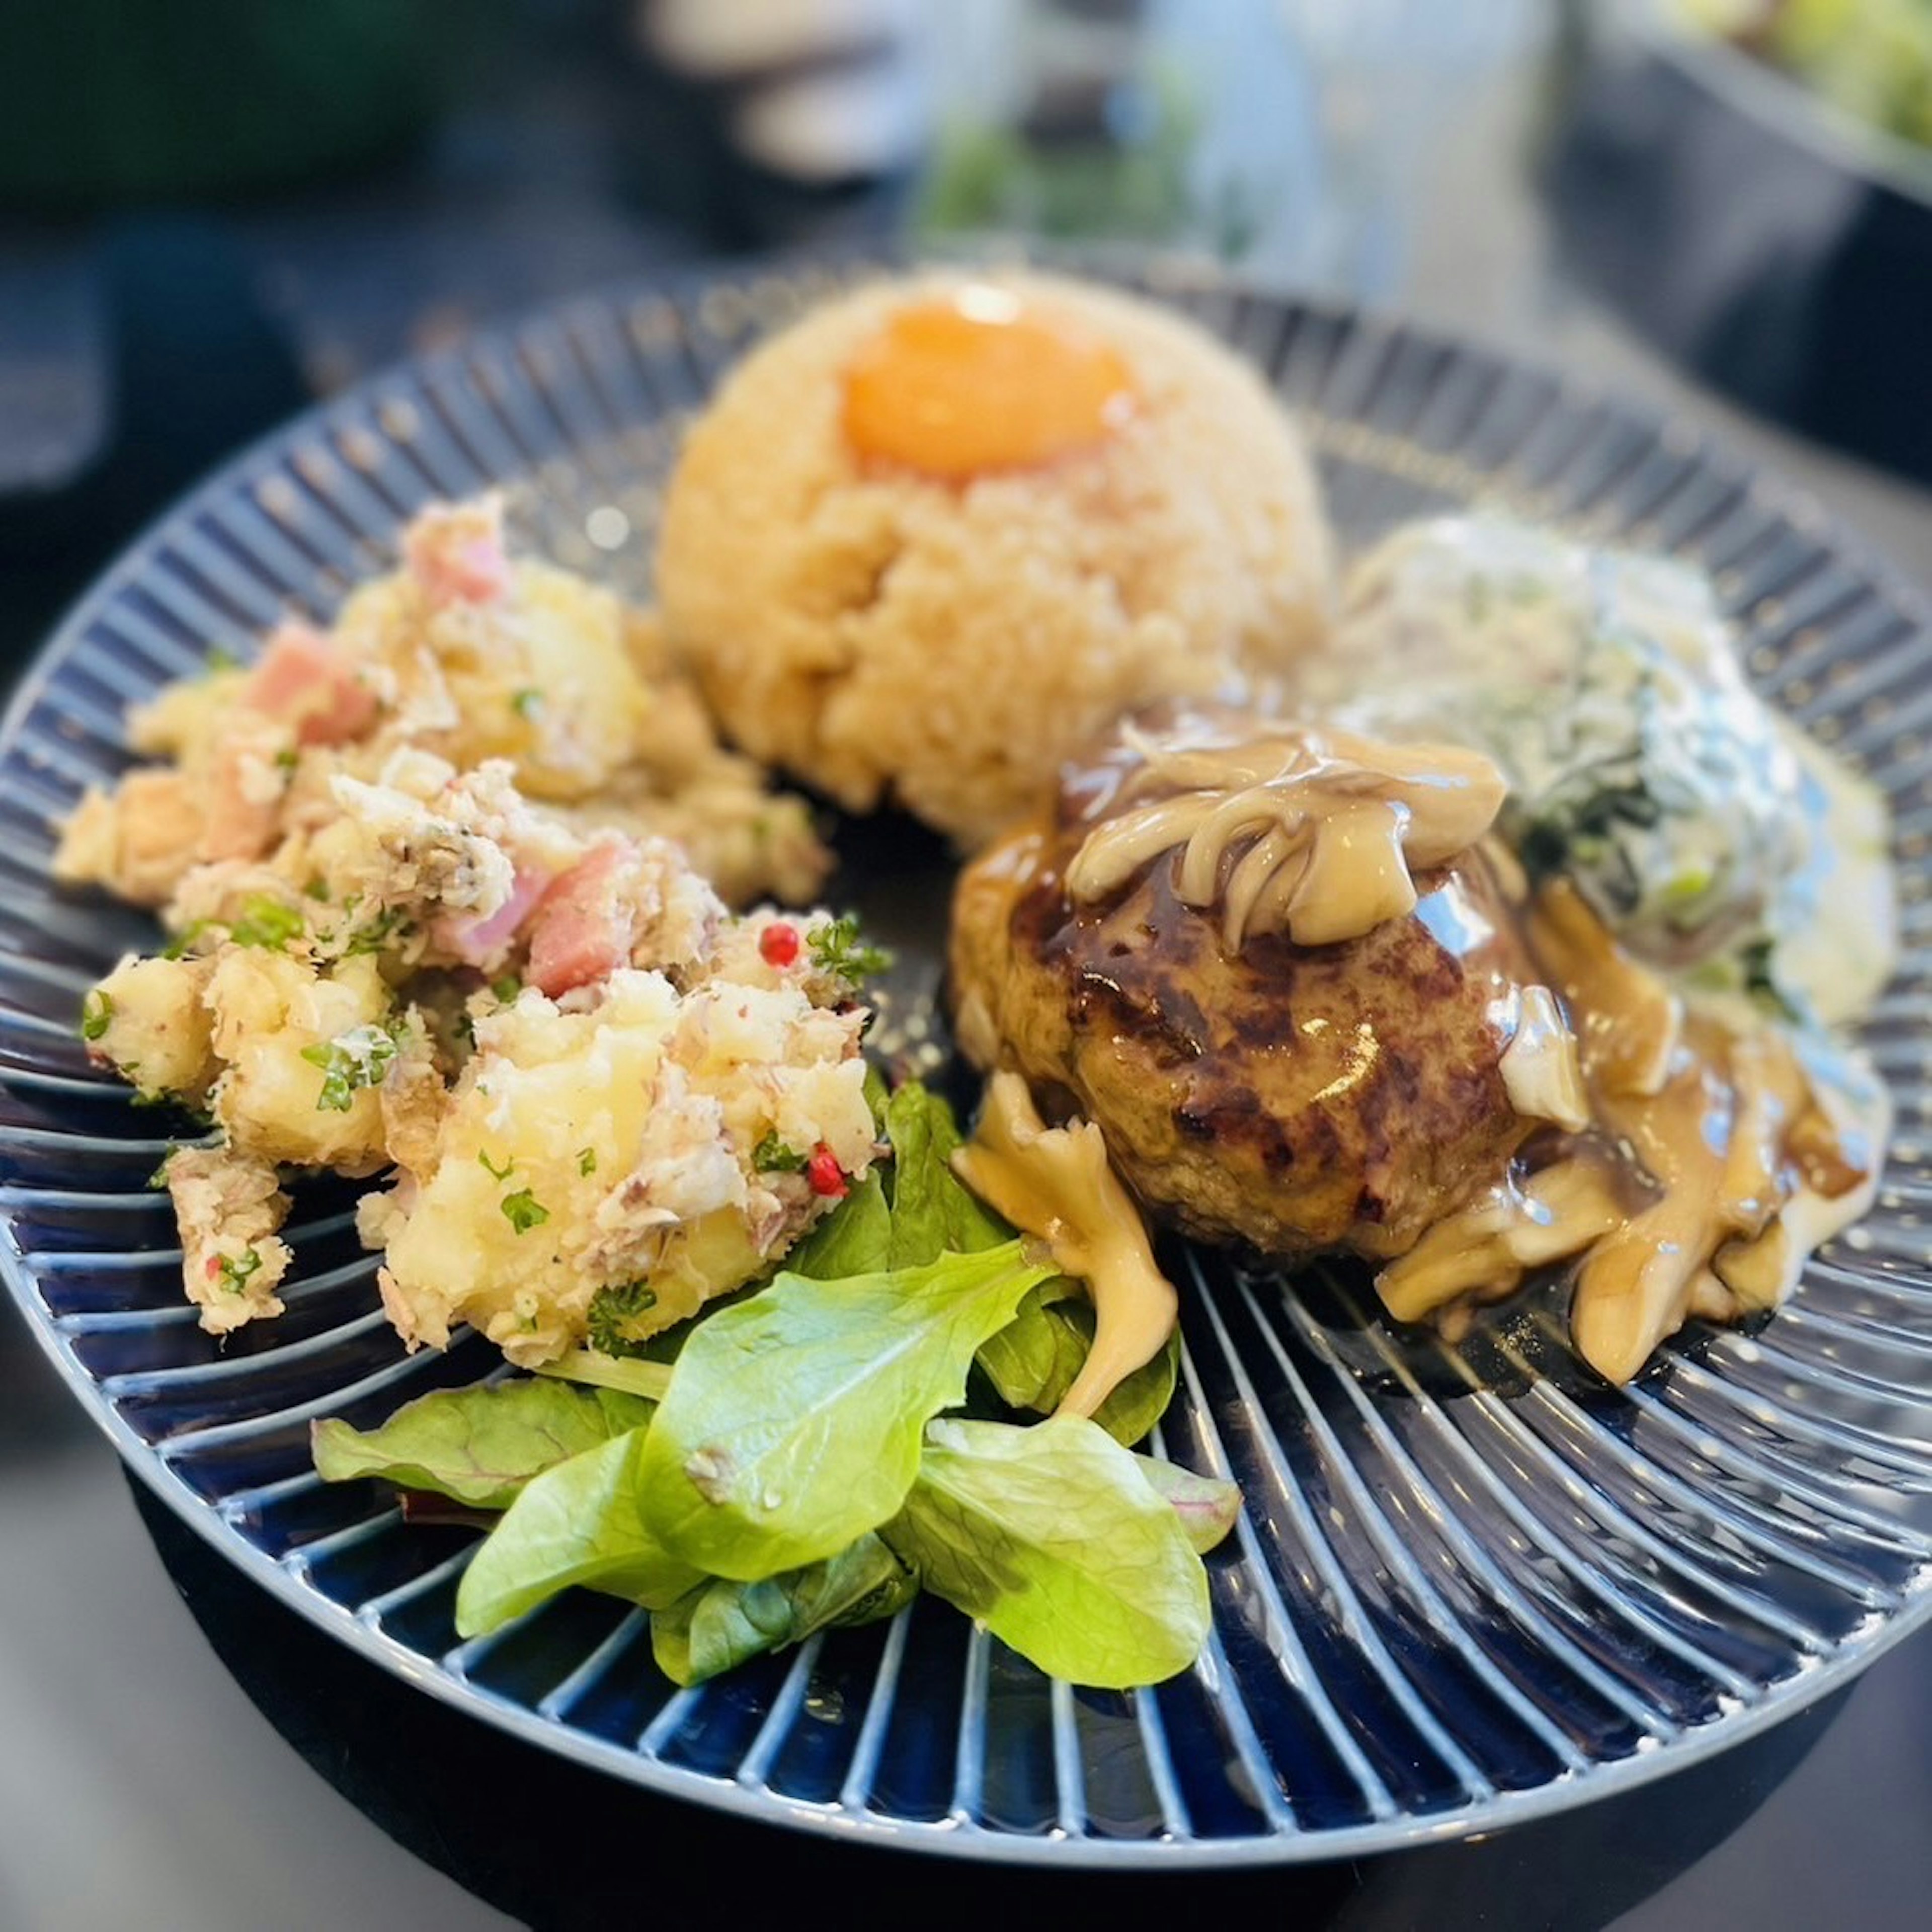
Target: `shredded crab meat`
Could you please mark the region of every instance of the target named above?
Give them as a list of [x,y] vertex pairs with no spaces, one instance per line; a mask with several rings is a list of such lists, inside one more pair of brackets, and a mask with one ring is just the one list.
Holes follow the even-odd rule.
[[251,1320],[282,1313],[284,1306],[275,1291],[292,1261],[291,1251],[277,1234],[290,1206],[272,1163],[236,1156],[225,1148],[178,1148],[166,1161],[166,1179],[182,1237],[184,1283],[188,1297],[200,1310],[200,1326],[212,1334],[225,1335]]

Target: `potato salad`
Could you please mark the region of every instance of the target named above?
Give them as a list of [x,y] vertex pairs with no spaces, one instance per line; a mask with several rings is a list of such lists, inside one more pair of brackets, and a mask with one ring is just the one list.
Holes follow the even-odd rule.
[[203,1115],[209,1138],[176,1148],[155,1178],[176,1204],[188,1293],[214,1333],[280,1312],[290,1172],[389,1177],[359,1210],[389,1316],[408,1343],[440,1346],[465,1322],[529,1365],[584,1342],[635,1341],[764,1272],[868,1169],[875,1141],[860,1047],[866,952],[829,914],[730,913],[727,898],[811,892],[826,862],[802,801],[767,793],[758,768],[719,748],[693,694],[658,655],[650,628],[603,590],[506,553],[496,503],[429,508],[406,532],[404,568],[352,597],[332,631],[285,624],[254,664],[170,687],[134,720],[136,745],[164,760],[86,799],[64,830],[59,871],[158,909],[172,940],[161,952],[124,958],[88,997],[82,1026],[91,1052],[147,1094]]

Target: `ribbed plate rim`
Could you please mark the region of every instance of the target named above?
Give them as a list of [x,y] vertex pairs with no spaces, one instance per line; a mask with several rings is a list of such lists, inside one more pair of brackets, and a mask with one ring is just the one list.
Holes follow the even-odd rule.
[[[1932,1618],[1932,1570],[1916,1574],[1898,1607],[1720,1716],[1681,1728],[1664,1744],[1440,1811],[1330,1827],[1299,1823],[1226,1838],[1115,1838],[997,1830],[958,1816],[932,1822],[793,1798],[760,1784],[691,1771],[605,1741],[515,1703],[371,1626],[241,1536],[118,1414],[40,1306],[31,1270],[10,1240],[0,1241],[0,1271],[43,1352],[128,1467],[196,1534],[284,1606],[394,1676],[534,1746],[655,1792],[750,1820],[846,1841],[1006,1864],[1108,1870],[1265,1867],[1324,1861],[1452,1840],[1550,1816],[1634,1790],[1744,1742],[1840,1687]],[[286,464],[301,443],[371,403],[388,383],[427,382],[576,314],[619,314],[642,301],[688,303],[710,287],[746,285],[761,274],[826,266],[841,274],[895,264],[867,252],[694,268],[596,289],[488,327],[435,354],[401,360],[271,431],[220,465],[146,527],[62,616],[22,678],[0,722],[0,749],[10,746],[73,646],[128,584],[139,582],[170,531],[264,471]],[[1456,330],[1241,278],[1199,262],[1046,251],[1052,265],[1092,265],[1159,295],[1179,290],[1261,302],[1341,326],[1389,328],[1420,346],[1550,382],[1567,400],[1599,400],[1654,441],[1665,420],[1655,408],[1545,362]],[[1812,506],[1807,530],[1922,632],[1928,622],[1920,593],[1828,512],[1817,516],[1814,494],[1744,459],[1718,435],[1694,425],[1684,452],[1754,487],[1769,487],[1776,507]],[[0,1184],[0,1218],[10,1218],[16,1186]]]

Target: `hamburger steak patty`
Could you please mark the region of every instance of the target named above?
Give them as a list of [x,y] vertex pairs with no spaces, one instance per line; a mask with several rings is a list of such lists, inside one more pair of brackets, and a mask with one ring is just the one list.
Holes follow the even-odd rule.
[[1010,836],[963,873],[955,899],[950,965],[962,1046],[980,1066],[1011,1065],[1028,1079],[1048,1111],[1078,1112],[1099,1125],[1120,1173],[1157,1215],[1193,1235],[1288,1258],[1340,1247],[1382,1261],[1402,1253],[1454,1207],[1498,1179],[1532,1126],[1512,1108],[1498,1066],[1509,1031],[1494,1016],[1513,986],[1534,980],[1494,870],[1480,848],[1417,880],[1417,908],[1350,940],[1310,948],[1268,932],[1226,950],[1216,914],[1176,896],[1174,852],[1156,857],[1107,903],[1076,907],[1063,874],[1094,822],[1078,812],[1076,781],[1072,820]]

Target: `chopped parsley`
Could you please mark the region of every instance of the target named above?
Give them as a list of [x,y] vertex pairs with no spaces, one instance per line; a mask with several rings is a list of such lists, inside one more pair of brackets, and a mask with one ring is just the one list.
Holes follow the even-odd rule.
[[506,1162],[500,1168],[492,1161],[486,1151],[479,1149],[477,1156],[479,1162],[492,1177],[500,1180],[506,1179],[514,1169],[514,1161]]
[[97,987],[90,990],[83,1000],[80,1028],[80,1036],[90,1043],[100,1040],[106,1031],[115,1011],[113,1000],[102,988]]
[[326,880],[319,876],[310,880],[303,889],[305,896],[313,901],[324,904],[330,902],[330,892]]
[[514,974],[504,974],[491,982],[490,990],[493,996],[500,1004],[508,1004],[514,1003],[521,990],[521,982]]
[[177,933],[163,950],[160,956],[169,960],[178,960],[184,957],[213,922],[207,920],[197,920],[190,922]]
[[171,1144],[166,1154],[146,1180],[145,1186],[150,1191],[165,1191],[169,1185],[169,1168],[174,1155],[179,1150],[178,1146]]
[[597,1156],[594,1148],[586,1146],[579,1150],[577,1158],[578,1172],[580,1176],[587,1177],[595,1174],[597,1166]]
[[640,1354],[646,1344],[628,1333],[628,1324],[656,1306],[657,1298],[646,1281],[640,1280],[603,1288],[592,1298],[587,1315],[588,1337],[591,1346],[599,1352],[615,1357]]
[[239,668],[241,661],[236,652],[221,645],[215,644],[208,648],[204,660],[206,673],[210,676]]
[[528,1188],[506,1196],[500,1204],[502,1211],[519,1236],[548,1220],[550,1211],[538,1202]]
[[868,976],[885,970],[892,963],[890,952],[862,941],[856,915],[848,914],[813,928],[807,938],[813,965],[823,973],[840,976],[855,984]]
[[[394,908],[385,910],[356,928],[350,936],[344,951],[348,957],[375,953],[392,938],[406,937],[412,928],[406,924],[401,908]],[[345,903],[344,912],[352,910],[353,901]]]
[[396,1038],[386,1029],[367,1024],[302,1050],[302,1058],[322,1069],[324,1076],[316,1105],[317,1110],[349,1112],[357,1090],[378,1085],[399,1051]]
[[298,756],[296,748],[292,746],[280,748],[274,754],[274,763],[276,768],[284,773],[292,773],[297,767]]
[[516,691],[511,700],[512,707],[519,716],[526,720],[532,720],[541,715],[544,707],[543,694],[536,687],[526,687]]
[[760,1172],[795,1172],[804,1170],[808,1156],[791,1148],[774,1132],[767,1133],[756,1146],[753,1155],[754,1168]]
[[221,1256],[218,1271],[220,1284],[226,1292],[237,1294],[243,1292],[245,1282],[262,1266],[262,1258],[257,1250],[251,1246],[239,1256]]
[[301,912],[266,894],[254,894],[244,901],[241,916],[230,925],[230,938],[238,946],[280,950],[306,931],[305,922]]

